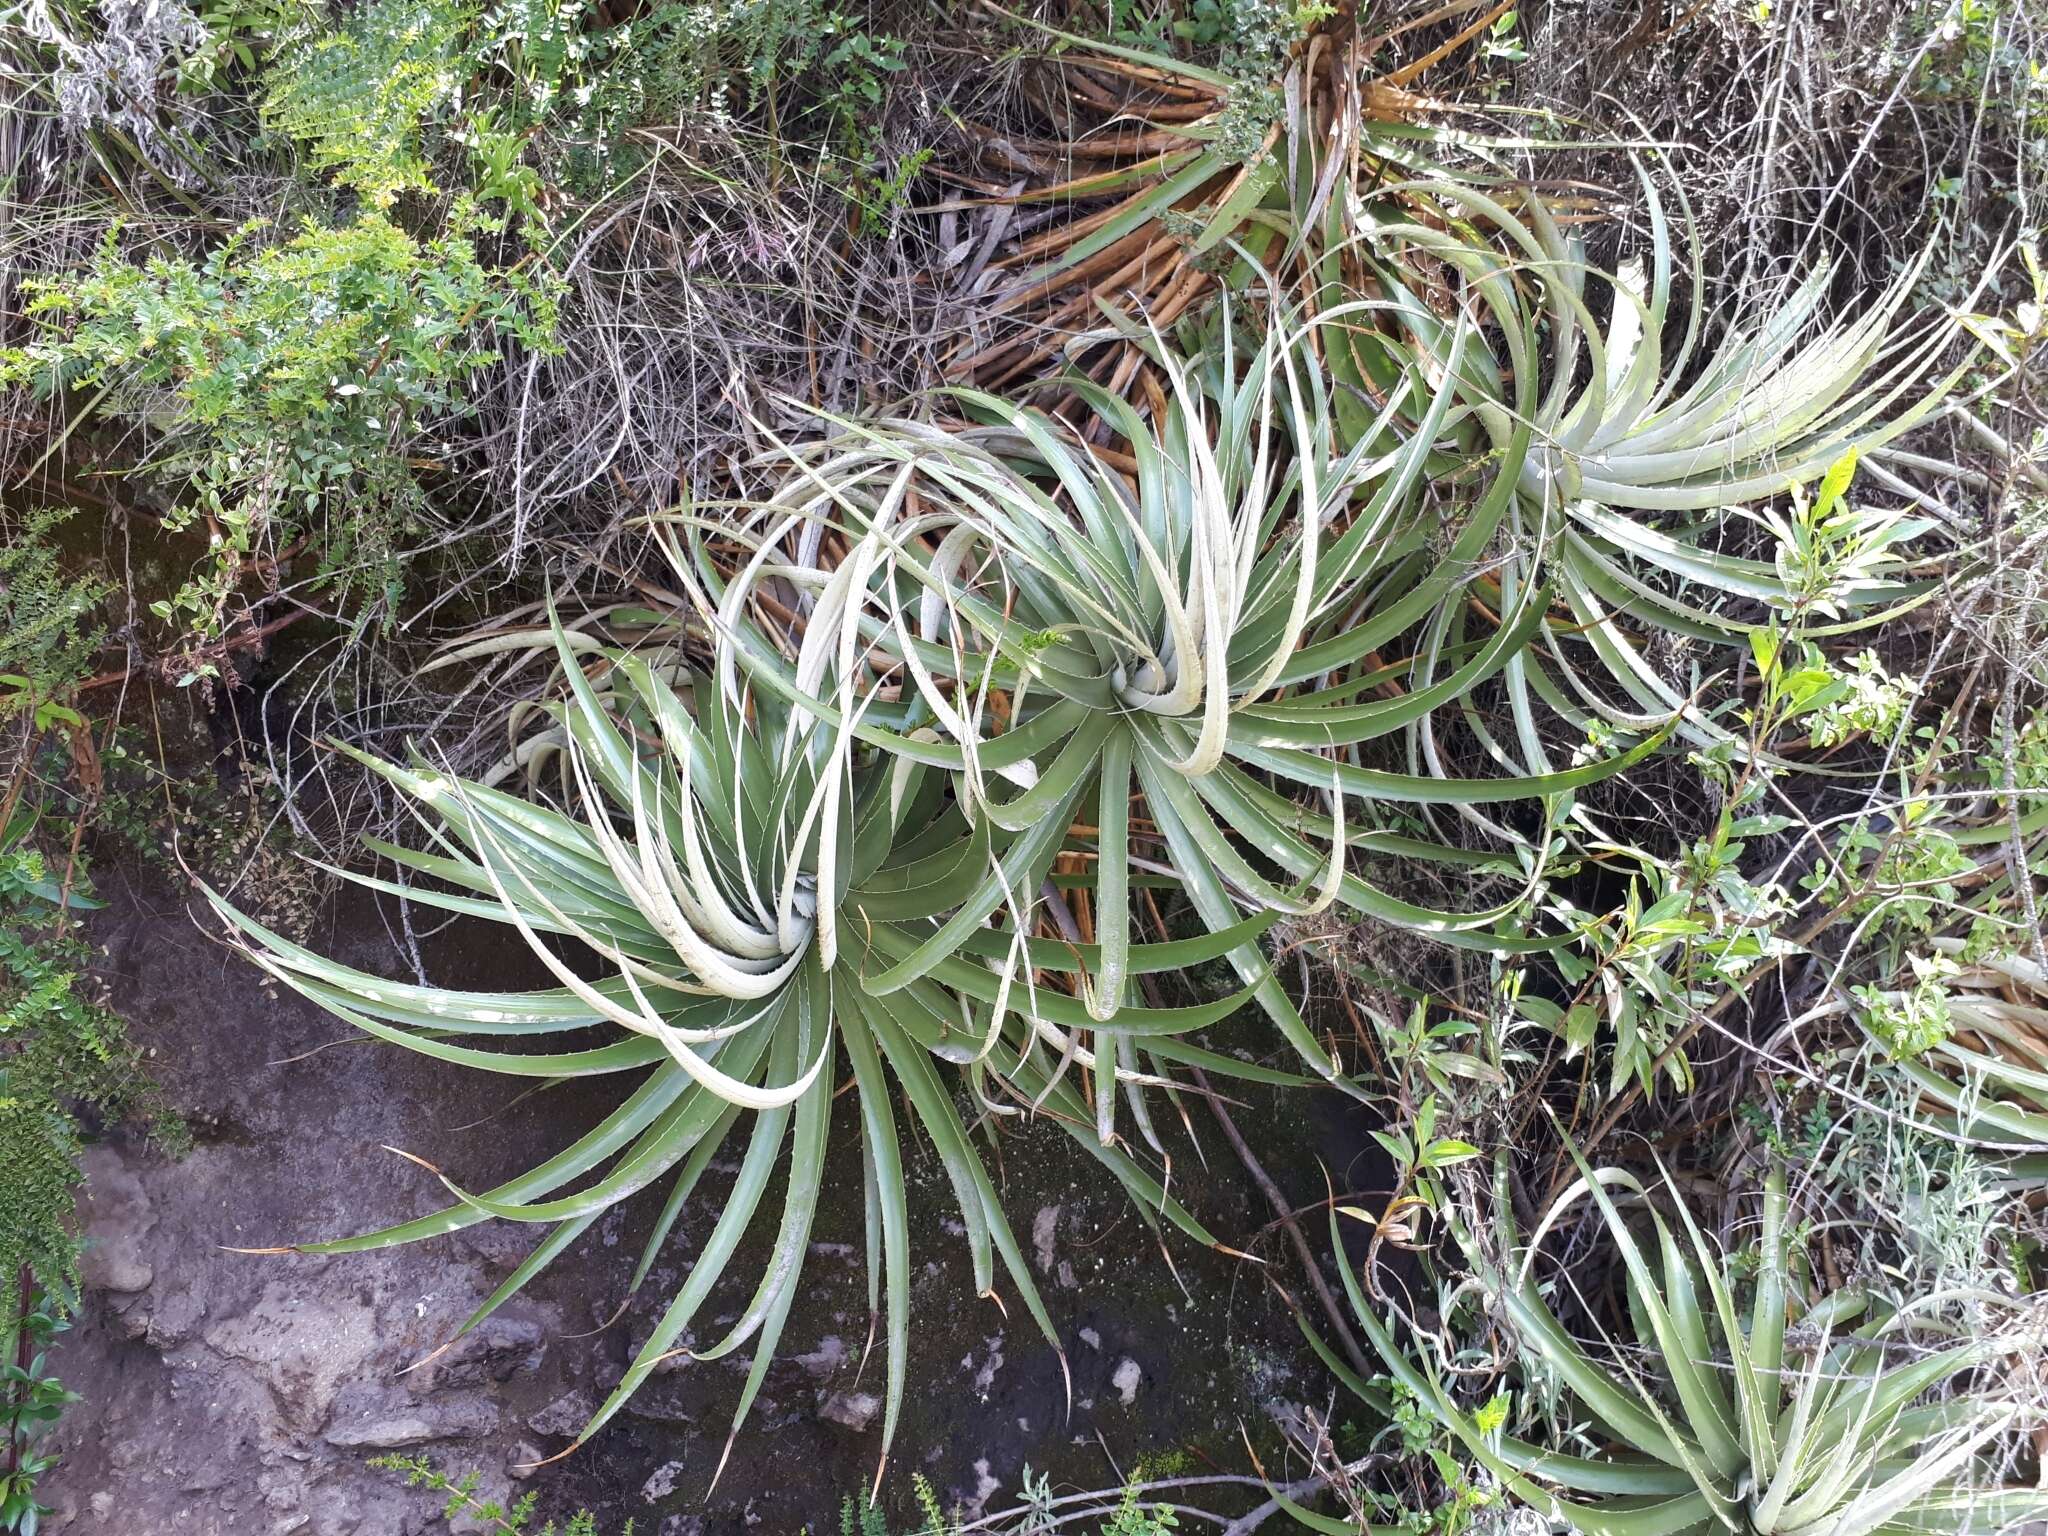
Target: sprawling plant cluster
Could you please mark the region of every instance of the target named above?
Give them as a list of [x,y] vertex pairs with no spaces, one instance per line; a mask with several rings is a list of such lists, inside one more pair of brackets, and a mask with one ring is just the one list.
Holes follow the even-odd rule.
[[[406,1221],[298,1250],[362,1253],[499,1220],[535,1229],[531,1249],[463,1327],[475,1329],[643,1190],[662,1194],[627,1300],[647,1289],[700,1209],[705,1234],[579,1445],[669,1362],[750,1356],[732,1433],[762,1395],[831,1192],[860,1178],[887,1456],[911,1378],[916,1164],[935,1158],[981,1294],[1010,1293],[1057,1352],[1060,1331],[1007,1219],[990,1149],[1032,1117],[1052,1118],[1162,1242],[1225,1246],[1175,1180],[1174,1124],[1191,1100],[1243,1091],[1348,1094],[1394,1168],[1387,1198],[1331,1196],[1371,1231],[1347,1323],[1284,1198],[1269,1189],[1371,1427],[1315,1426],[1308,1478],[1272,1498],[1315,1529],[1457,1534],[1506,1501],[1599,1536],[1984,1532],[2042,1509],[2019,1492],[2036,1262],[2020,1235],[1985,1269],[1996,1221],[2029,1231],[2048,1154],[2048,1020],[2039,885],[2048,868],[2043,479],[2017,449],[2048,285],[2010,316],[1911,317],[1938,259],[1904,260],[1873,290],[1801,243],[1775,296],[1718,303],[1683,168],[1642,144],[1599,143],[1620,183],[1595,194],[1546,158],[1578,127],[1453,117],[1423,79],[1467,49],[1520,57],[1513,9],[1457,0],[1413,17],[1295,0],[1114,0],[994,19],[977,84],[911,14],[830,0],[375,0],[329,7],[55,0],[0,24],[0,66],[54,126],[0,141],[1,169],[89,214],[38,221],[0,381],[69,426],[28,473],[55,506],[119,479],[170,536],[204,535],[195,576],[152,598],[167,650],[93,677],[100,589],[35,550],[0,554],[25,630],[0,668],[0,724],[91,758],[83,692],[146,671],[217,694],[278,626],[309,616],[358,656],[394,622],[473,612],[461,573],[545,564],[518,617],[441,652],[462,688],[404,753],[348,717],[336,752],[409,821],[366,845],[391,868],[347,879],[505,931],[545,985],[469,992],[342,966],[221,893],[212,901],[263,970],[381,1043],[531,1084],[604,1077],[617,1095],[536,1166]],[[537,674],[492,768],[439,727]],[[54,172],[57,135],[92,150],[92,188]],[[1399,1489],[1379,1469],[1390,1436],[1424,1470]]]
[[[1513,212],[1480,187],[1445,176],[1401,187],[1403,210],[1359,217],[1344,245],[1369,283],[1309,308],[1257,291],[1165,332],[1124,323],[1144,384],[1128,396],[1078,377],[1068,387],[1114,443],[1043,410],[964,386],[933,397],[926,412],[830,422],[814,440],[774,446],[748,470],[766,493],[743,503],[695,501],[650,520],[684,595],[668,623],[628,650],[562,627],[477,648],[550,647],[561,685],[531,718],[513,760],[542,796],[528,800],[418,756],[405,767],[365,758],[419,809],[425,843],[373,846],[429,885],[366,884],[511,926],[558,985],[530,993],[457,993],[342,968],[228,911],[267,971],[377,1037],[438,1058],[520,1077],[634,1073],[634,1093],[571,1147],[520,1177],[393,1228],[309,1247],[325,1253],[416,1241],[496,1216],[547,1229],[473,1327],[621,1200],[658,1181],[669,1189],[635,1288],[723,1146],[745,1147],[710,1237],[586,1438],[672,1353],[710,1359],[756,1345],[739,1415],[753,1402],[792,1304],[830,1154],[833,1085],[858,1093],[871,1270],[889,1351],[884,1448],[898,1424],[910,1322],[905,1130],[937,1149],[984,1292],[1001,1266],[1048,1340],[1057,1338],[970,1134],[972,1120],[1050,1113],[1128,1192],[1141,1216],[1215,1243],[1154,1172],[1165,1149],[1146,1099],[1187,1070],[1272,1082],[1352,1079],[1269,950],[1271,928],[1337,911],[1488,956],[1522,980],[1549,964],[1584,979],[1587,929],[1546,899],[1554,865],[1614,845],[1578,797],[1678,742],[1736,775],[1772,757],[1776,724],[1860,699],[1855,676],[1819,671],[1765,727],[1740,728],[1726,673],[1909,607],[1920,595],[1896,552],[1928,525],[1850,517],[1840,468],[1767,559],[1734,551],[1716,514],[1802,487],[1902,432],[1939,400],[1941,331],[1895,331],[1904,285],[1868,314],[1814,329],[1820,284],[1706,350],[1697,307],[1665,357],[1675,259],[1654,188],[1651,266],[1602,277],[1535,199]],[[1657,1438],[1689,1502],[1679,1527],[1760,1499],[1796,1526],[1919,1432],[1903,1406],[1963,1363],[1947,1355],[1902,1377],[1870,1343],[1848,1363],[1884,1384],[1887,1416],[1771,1453],[1780,1428],[1862,1395],[1778,1372],[1781,1346],[1758,1341],[1765,1390],[1789,1394],[1794,1418],[1748,1416],[1700,1455]],[[1616,988],[1655,981],[1657,956],[1703,931],[1698,906],[1667,899],[1630,919],[1639,957],[1600,966],[1622,1079],[1651,1076],[1627,1045],[1638,1015]],[[718,1339],[691,1330],[779,1180],[781,1217],[754,1296]],[[1367,879],[1360,854],[1439,863],[1492,895],[1461,909],[1419,905]],[[1285,1066],[1252,1065],[1197,1038],[1248,1006]],[[1944,1497],[1966,1455],[1942,1449],[1897,1472],[1898,1500]],[[1173,1004],[1158,976],[1222,959],[1241,990]],[[1730,818],[1697,897],[1735,903],[1743,820]],[[1670,677],[1644,656],[1659,632],[1702,648],[1690,676]],[[1595,1391],[1553,1321],[1547,1332],[1574,1392]],[[1532,1449],[1508,1484],[1570,1480]],[[1592,1021],[1529,1007],[1584,1050]],[[1742,1469],[1777,1454],[1793,1469],[1766,1489]],[[1768,949],[1722,948],[1727,981]],[[1473,1155],[1422,1133],[1439,1170]],[[1590,1488],[1635,1488],[1594,1458]],[[1713,1348],[1677,1327],[1697,1373]]]

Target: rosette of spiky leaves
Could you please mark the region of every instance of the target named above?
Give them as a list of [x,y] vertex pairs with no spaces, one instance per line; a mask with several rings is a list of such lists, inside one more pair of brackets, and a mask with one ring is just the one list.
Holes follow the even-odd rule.
[[[388,980],[338,965],[265,930],[216,899],[267,971],[377,1039],[477,1069],[545,1081],[618,1072],[641,1080],[621,1106],[556,1156],[482,1194],[457,1188],[446,1209],[372,1233],[299,1248],[318,1254],[383,1248],[498,1218],[545,1228],[543,1240],[465,1326],[472,1327],[562,1254],[602,1213],[658,1181],[670,1191],[632,1283],[637,1292],[704,1174],[728,1142],[740,1143],[739,1170],[689,1271],[626,1374],[578,1438],[606,1423],[671,1352],[713,1359],[755,1342],[734,1431],[757,1394],[795,1295],[821,1190],[835,1175],[827,1134],[841,1055],[861,1106],[871,1301],[886,1318],[888,1364],[883,1450],[899,1419],[909,1318],[908,1200],[896,1096],[938,1153],[956,1195],[979,1292],[993,1289],[997,1259],[1055,1349],[1052,1327],[938,1062],[957,1063],[985,1107],[1036,1103],[1062,1121],[1130,1194],[1149,1225],[1160,1213],[1202,1242],[1214,1241],[1122,1147],[1097,1142],[1089,1109],[1052,1064],[1075,1030],[1103,1028],[1057,980],[1086,956],[1051,944],[1032,948],[1028,960],[1049,982],[1010,1004],[975,935],[914,984],[871,991],[866,976],[892,966],[983,887],[1000,856],[989,821],[967,822],[928,765],[864,748],[850,731],[766,696],[693,678],[659,656],[581,655],[555,632],[569,697],[556,705],[562,810],[433,770],[363,759],[412,800],[428,833],[424,849],[371,845],[436,888],[351,877],[429,905],[509,925],[559,985],[534,992],[461,992]],[[780,1177],[784,1188],[772,1249],[753,1294],[721,1339],[699,1346],[686,1337]],[[1198,1007],[1126,1010],[1113,1027],[1169,1041],[1233,1012],[1241,997]],[[1244,938],[1244,933],[1146,951],[1147,968],[1201,964]],[[1114,1093],[1114,1059],[1101,1063],[1096,1091]]]
[[995,200],[1024,210],[1073,210],[968,272],[977,281],[994,271],[1001,285],[976,301],[981,312],[1016,329],[960,346],[946,364],[948,378],[992,390],[1038,383],[1051,359],[1065,356],[1114,393],[1124,393],[1143,362],[1143,351],[1097,315],[1104,302],[1145,314],[1162,329],[1221,294],[1273,279],[1287,292],[1306,291],[1352,232],[1354,210],[1379,189],[1428,173],[1438,130],[1414,121],[1430,103],[1408,90],[1420,74],[1482,33],[1499,15],[1496,7],[1432,51],[1381,76],[1370,73],[1384,46],[1407,26],[1363,41],[1357,34],[1357,6],[1333,7],[1301,38],[1285,38],[1287,6],[1257,6],[1278,29],[1247,53],[1234,42],[1220,68],[1205,67],[1161,50],[1075,34],[1020,15],[1016,19],[1050,41],[1052,52],[1038,65],[1046,112],[1064,131],[1052,140],[966,122],[984,157],[1022,179],[1015,191]]
[[[1453,1222],[1466,1256],[1504,1312],[1524,1352],[1570,1393],[1588,1420],[1594,1453],[1518,1439],[1455,1400],[1441,1371],[1408,1355],[1347,1264],[1344,1277],[1354,1315],[1397,1378],[1514,1497],[1590,1536],[1694,1536],[1723,1530],[1765,1536],[1873,1536],[1882,1533],[1991,1533],[2048,1515],[2048,1491],[2001,1486],[1993,1449],[2040,1409],[1967,1388],[1972,1369],[2015,1349],[2016,1339],[1993,1335],[1917,1350],[1913,1316],[1852,1287],[1807,1298],[1788,1231],[1782,1170],[1767,1175],[1754,1276],[1708,1241],[1679,1200],[1675,1230],[1638,1180],[1618,1169],[1593,1170],[1580,1161],[1581,1174],[1525,1246],[1515,1228],[1503,1169],[1496,1191],[1500,1230],[1488,1246]],[[1623,1262],[1633,1338],[1589,1345],[1571,1335],[1553,1310],[1534,1264],[1545,1232],[1573,1204],[1590,1196],[1602,1231]],[[1303,1325],[1328,1365],[1372,1404],[1385,1400]],[[1631,1222],[1608,1190],[1623,1189],[1646,1214]]]
[[[1560,605],[1541,641],[1507,670],[1515,739],[1485,738],[1505,760],[1538,772],[1550,761],[1535,703],[1581,728],[1596,717],[1632,726],[1682,713],[1684,735],[1699,745],[1722,735],[1687,679],[1663,676],[1643,652],[1651,636],[1705,649],[1701,673],[1732,666],[1752,632],[1813,603],[1797,561],[1740,553],[1748,506],[1816,481],[1860,452],[1867,459],[1934,409],[1957,374],[1934,366],[1957,336],[1949,322],[1900,323],[1915,275],[1909,270],[1877,301],[1853,314],[1822,319],[1828,272],[1818,268],[1782,302],[1708,337],[1696,247],[1684,275],[1691,296],[1680,325],[1674,297],[1680,246],[1655,180],[1644,174],[1650,261],[1602,273],[1537,197],[1506,202],[1476,186],[1441,180],[1403,190],[1430,218],[1375,218],[1361,240],[1386,315],[1434,375],[1452,380],[1466,409],[1451,438],[1462,454],[1504,453],[1526,434],[1493,561],[1460,597],[1494,608],[1540,583]],[[1930,524],[1894,518],[1829,595],[1831,623],[1808,622],[1808,634],[1837,634],[1879,623],[1934,590],[1902,567],[1898,552]],[[1378,335],[1338,335],[1327,354],[1338,389],[1381,395],[1394,382]],[[1443,640],[1455,645],[1466,622],[1453,615]]]
[[[822,699],[805,682],[828,652],[873,669],[894,700],[865,714],[855,731],[891,751],[959,768],[970,813],[1009,836],[1002,878],[869,984],[882,994],[918,982],[1007,902],[1018,927],[1064,849],[1078,848],[1092,872],[1079,877],[1101,953],[1084,986],[1090,1016],[1107,1023],[1128,1003],[1135,867],[1177,883],[1210,933],[1228,931],[1250,912],[1308,914],[1334,903],[1468,947],[1512,951],[1544,944],[1504,928],[1521,897],[1472,913],[1419,907],[1375,888],[1347,867],[1355,847],[1491,867],[1496,857],[1409,838],[1377,822],[1385,807],[1560,797],[1636,762],[1656,741],[1551,775],[1478,779],[1385,771],[1362,761],[1371,743],[1470,693],[1532,640],[1543,615],[1541,596],[1529,593],[1426,688],[1399,689],[1408,666],[1376,655],[1468,579],[1514,489],[1505,471],[1488,482],[1443,549],[1419,493],[1449,391],[1415,401],[1404,387],[1373,429],[1342,445],[1304,332],[1281,328],[1241,343],[1226,312],[1212,346],[1186,362],[1151,339],[1166,389],[1147,423],[1131,405],[1083,380],[1075,387],[1132,447],[1128,475],[1061,421],[979,392],[951,392],[975,421],[949,430],[903,422],[848,423],[841,436],[791,455],[782,489],[740,525],[758,552],[737,575],[722,579],[704,543],[677,564],[718,594],[716,628],[731,655],[793,702],[849,720],[852,698]],[[1253,943],[1230,957],[1274,1024],[1320,1073],[1336,1070]],[[745,615],[777,580],[802,581],[809,600],[799,641]],[[830,542],[845,547],[830,575],[786,551]],[[735,537],[723,509],[671,526]],[[1389,424],[1410,403],[1423,413],[1424,430],[1402,437]]]

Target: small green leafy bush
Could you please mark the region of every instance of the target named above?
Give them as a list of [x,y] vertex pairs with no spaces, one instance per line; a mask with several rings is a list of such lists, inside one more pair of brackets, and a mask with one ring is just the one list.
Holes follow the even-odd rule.
[[[494,1536],[600,1536],[595,1517],[587,1510],[580,1510],[561,1525],[550,1519],[536,1529],[534,1525],[538,1493],[530,1491],[508,1507],[495,1500],[476,1495],[482,1477],[474,1471],[452,1477],[434,1466],[426,1456],[393,1455],[371,1459],[369,1466],[401,1475],[406,1486],[445,1496],[442,1513],[444,1519],[467,1518],[472,1528],[480,1528]],[[618,1536],[634,1536],[635,1522],[629,1518],[619,1530]]]
[[26,839],[32,818],[20,811],[0,846],[0,1164],[8,1173],[0,1185],[0,1277],[31,1270],[48,1287],[76,1285],[77,1245],[67,1225],[80,1145],[73,1108],[85,1104],[110,1120],[134,1116],[175,1146],[181,1143],[181,1131],[142,1069],[139,1049],[129,1040],[123,1020],[91,994],[92,949],[58,920],[58,898],[86,906],[82,878],[73,875],[69,891],[62,871],[53,871]]
[[[247,224],[199,261],[158,256],[137,265],[124,254],[117,228],[109,230],[89,270],[35,284],[28,309],[41,330],[36,340],[0,355],[0,381],[32,384],[43,396],[78,387],[105,390],[104,410],[156,428],[150,471],[173,499],[164,524],[173,531],[206,521],[213,551],[203,574],[154,609],[202,641],[218,639],[234,620],[246,561],[310,537],[329,580],[346,595],[383,594],[395,581],[401,538],[427,514],[419,457],[428,433],[462,413],[470,383],[499,357],[500,337],[545,347],[554,319],[549,286],[524,272],[492,270],[463,234],[418,239],[380,212],[331,229],[307,221],[289,238],[265,245],[263,223]],[[215,671],[212,660],[194,659],[186,680]]]
[[98,620],[99,605],[112,588],[95,578],[65,576],[53,539],[58,528],[74,514],[70,509],[45,509],[30,514],[0,542],[0,720],[26,712],[38,731],[60,722],[51,707],[61,706],[89,670],[105,630]]
[[438,0],[376,0],[336,27],[312,26],[287,39],[269,73],[263,116],[272,131],[305,145],[313,167],[360,194],[372,207],[387,208],[404,192],[432,193],[435,184],[422,140],[423,128],[456,96],[465,80],[459,48],[471,21],[470,7]]
[[38,1447],[66,1408],[82,1400],[50,1372],[44,1347],[49,1339],[69,1326],[65,1312],[40,1293],[30,1292],[3,1338],[7,1349],[0,1362],[0,1531],[35,1536],[50,1509],[34,1496],[38,1481],[56,1464],[57,1456]]
[[62,1327],[78,1285],[80,1247],[70,1221],[83,1141],[75,1112],[86,1105],[108,1119],[127,1117],[141,1122],[173,1151],[182,1146],[184,1133],[146,1076],[122,1020],[88,992],[92,951],[64,925],[63,907],[94,904],[80,891],[82,876],[52,871],[30,840],[36,815],[17,800],[12,820],[0,835],[0,1171],[0,1403],[0,1530],[33,1536],[46,1510],[34,1497],[35,1482],[55,1461],[35,1444],[74,1397],[47,1373],[40,1345]]

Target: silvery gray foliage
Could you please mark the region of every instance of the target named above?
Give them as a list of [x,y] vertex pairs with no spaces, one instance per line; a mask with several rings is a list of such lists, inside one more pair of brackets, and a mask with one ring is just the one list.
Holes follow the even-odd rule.
[[21,17],[32,36],[54,47],[59,58],[49,80],[61,123],[73,134],[82,135],[98,128],[112,128],[126,135],[152,166],[183,185],[197,179],[179,155],[166,152],[165,131],[184,127],[184,113],[173,96],[179,63],[208,46],[211,34],[203,21],[181,0],[102,0],[87,13],[79,35],[42,0],[32,0]]

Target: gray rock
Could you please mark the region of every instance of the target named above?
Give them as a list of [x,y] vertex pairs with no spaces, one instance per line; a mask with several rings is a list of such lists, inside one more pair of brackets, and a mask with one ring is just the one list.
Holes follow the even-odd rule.
[[360,1376],[378,1351],[380,1341],[376,1315],[369,1306],[351,1298],[331,1295],[297,1295],[282,1282],[271,1282],[250,1311],[205,1329],[204,1341],[221,1354],[250,1364],[264,1377],[285,1408],[287,1419],[308,1429],[324,1424],[342,1384]]
[[526,1422],[529,1429],[544,1436],[573,1436],[581,1430],[595,1411],[597,1405],[586,1393],[573,1391],[559,1397],[528,1417]]
[[274,1513],[282,1515],[297,1511],[305,1500],[306,1489],[303,1477],[293,1468],[287,1466],[266,1470],[258,1476],[258,1490],[266,1507]]
[[846,1364],[848,1356],[847,1346],[841,1337],[835,1334],[825,1336],[814,1351],[795,1357],[796,1363],[813,1376],[822,1379],[830,1377]]
[[81,1232],[86,1244],[80,1267],[85,1288],[127,1294],[147,1290],[154,1278],[154,1269],[145,1252],[145,1240],[157,1224],[151,1202],[139,1177],[125,1166],[117,1152],[102,1145],[87,1149],[80,1163],[86,1180],[78,1205]]
[[537,1371],[545,1351],[548,1327],[537,1315],[509,1308],[493,1315],[419,1368],[411,1380],[418,1391],[440,1391],[475,1388],[487,1381],[504,1382],[517,1373]]
[[515,1444],[507,1470],[512,1479],[523,1481],[534,1476],[547,1453],[527,1440],[521,1439]]
[[650,1504],[668,1498],[675,1490],[684,1470],[684,1463],[680,1460],[672,1460],[662,1464],[647,1479],[642,1488],[642,1498]]
[[344,1448],[389,1449],[422,1444],[444,1437],[447,1431],[418,1415],[403,1415],[342,1424],[329,1428],[323,1437],[328,1444]]
[[857,1432],[865,1431],[882,1408],[881,1399],[875,1394],[867,1392],[831,1393],[820,1405],[820,1413],[822,1417]]
[[191,1286],[170,1287],[175,1283],[167,1276],[166,1285],[155,1287],[134,1299],[134,1304],[121,1312],[122,1329],[132,1338],[142,1339],[163,1352],[189,1343],[196,1335],[208,1312],[205,1296],[198,1288]]
[[1045,1205],[1038,1210],[1032,1223],[1032,1245],[1036,1266],[1041,1274],[1050,1272],[1054,1263],[1058,1220],[1062,1209],[1061,1205]]
[[1128,1407],[1134,1402],[1143,1380],[1143,1369],[1130,1357],[1120,1359],[1111,1377],[1111,1384],[1123,1405]]
[[344,1448],[387,1449],[457,1438],[471,1438],[492,1434],[499,1425],[500,1411],[496,1403],[485,1396],[442,1394],[415,1398],[395,1383],[367,1380],[346,1384],[337,1395],[323,1440],[328,1444]]

